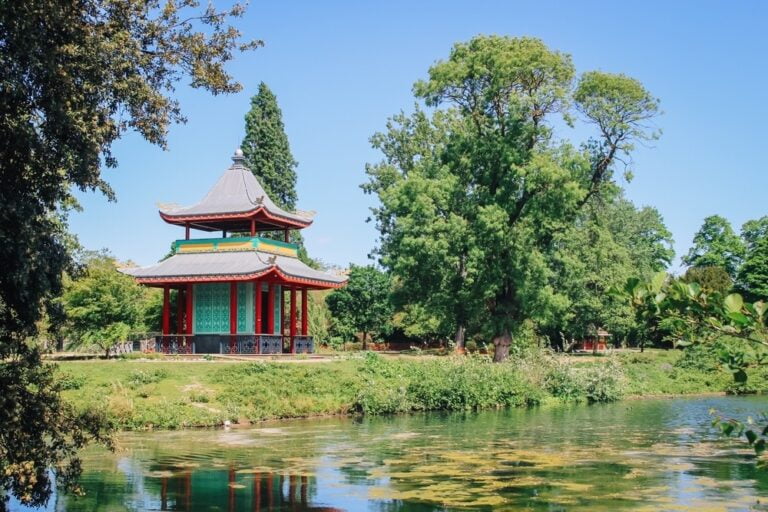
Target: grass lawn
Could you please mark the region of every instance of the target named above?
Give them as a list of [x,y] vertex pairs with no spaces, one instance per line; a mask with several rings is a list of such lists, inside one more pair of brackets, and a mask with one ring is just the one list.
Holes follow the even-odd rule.
[[[493,364],[479,358],[403,356],[398,357],[364,356],[323,362],[303,361],[299,364],[285,362],[183,361],[171,359],[138,360],[134,359],[67,361],[58,363],[65,398],[78,408],[94,408],[106,414],[118,428],[135,429],[222,425],[223,421],[252,422],[268,419],[355,413],[383,413],[443,409],[474,409],[575,401],[598,402],[633,396],[719,392],[727,391],[732,382],[731,375],[717,368],[700,368],[683,359],[680,351],[646,350],[599,357],[585,356],[533,356],[502,364]],[[752,372],[749,380],[757,390],[768,389],[768,376]]]

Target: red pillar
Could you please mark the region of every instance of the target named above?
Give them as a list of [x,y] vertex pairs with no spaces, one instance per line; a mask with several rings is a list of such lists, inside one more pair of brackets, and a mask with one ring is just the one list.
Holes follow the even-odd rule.
[[176,330],[176,334],[184,334],[184,329],[183,325],[184,323],[184,310],[185,312],[184,303],[184,293],[183,289],[178,289],[176,294],[177,300],[177,309]]
[[301,324],[301,333],[304,337],[308,335],[308,289],[304,288],[302,291],[302,301]]
[[233,281],[230,285],[230,334],[237,334],[237,283]]
[[254,295],[255,293],[254,302],[255,307],[254,324],[255,334],[260,334],[263,332],[262,329],[262,285],[261,281],[256,281],[254,284]]
[[290,352],[293,353],[295,352],[294,339],[296,335],[296,302],[297,296],[295,288],[291,288],[290,293],[290,324],[289,328],[290,336]]
[[185,331],[188,336],[193,334],[193,284],[186,284],[186,293],[184,294],[186,310],[185,321]]
[[275,297],[275,291],[274,284],[270,283],[268,285],[268,301],[267,324],[267,334],[273,334],[275,330],[275,317],[274,313]]
[[237,334],[237,282],[230,282],[230,334],[234,336],[230,336],[230,352],[234,352],[235,344],[236,339],[234,335]]
[[289,230],[285,229],[287,230],[284,230],[284,240],[286,243],[289,242]]
[[170,335],[170,290],[168,285],[164,285],[163,290],[163,299],[162,322],[162,335]]
[[190,225],[187,223],[185,223],[185,239],[188,240],[190,239]]
[[251,237],[255,236],[255,218],[252,218],[250,222],[250,235]]

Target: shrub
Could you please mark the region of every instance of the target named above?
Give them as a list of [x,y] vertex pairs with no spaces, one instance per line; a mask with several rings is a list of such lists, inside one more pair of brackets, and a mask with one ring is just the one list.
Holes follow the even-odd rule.
[[514,364],[493,364],[487,356],[439,358],[419,361],[407,360],[386,360],[376,354],[368,354],[360,370],[364,382],[355,399],[354,409],[364,413],[373,414],[411,410],[466,410],[531,404],[540,402],[542,394],[523,379]]
[[129,375],[127,381],[128,386],[134,389],[140,386],[159,382],[168,376],[168,371],[162,368],[158,368],[151,371],[137,370],[133,370]]
[[595,365],[587,367],[581,369],[581,377],[583,384],[585,395],[589,402],[611,402],[620,399],[624,393],[624,385],[625,379],[620,367],[614,360],[607,364]]
[[78,390],[84,385],[86,381],[86,377],[82,375],[76,376],[68,372],[59,373],[58,382],[62,390]]
[[582,401],[586,399],[585,380],[575,371],[573,367],[565,363],[558,361],[552,361],[549,366],[544,379],[545,389],[554,396],[566,401]]

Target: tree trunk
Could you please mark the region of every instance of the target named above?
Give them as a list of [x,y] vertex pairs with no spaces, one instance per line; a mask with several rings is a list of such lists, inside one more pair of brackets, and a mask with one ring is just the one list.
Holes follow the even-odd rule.
[[367,350],[367,332],[363,331],[362,342],[362,350],[365,351]]
[[459,325],[456,331],[454,340],[455,344],[455,351],[462,354],[465,353],[465,341],[466,329],[463,325]]
[[494,355],[493,362],[501,362],[507,359],[509,355],[509,350],[511,343],[511,337],[510,332],[506,331],[494,337],[493,341],[494,347]]
[[106,348],[105,351],[105,359],[107,359],[107,361],[110,357],[110,348]]

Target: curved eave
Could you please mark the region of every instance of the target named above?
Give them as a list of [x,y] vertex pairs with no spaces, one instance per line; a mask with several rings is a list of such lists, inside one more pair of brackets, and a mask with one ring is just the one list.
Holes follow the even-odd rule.
[[245,221],[253,218],[257,220],[261,218],[283,225],[301,229],[307,227],[312,224],[312,220],[300,221],[296,219],[273,213],[261,206],[252,210],[241,212],[231,212],[214,214],[196,215],[173,215],[159,210],[160,217],[166,222],[172,224],[179,225],[222,221]]
[[240,274],[219,274],[188,276],[134,277],[138,283],[150,286],[175,285],[191,283],[230,282],[234,281],[239,282],[245,282],[269,278],[271,273],[278,278],[273,280],[278,284],[297,285],[311,287],[317,289],[334,289],[342,287],[346,284],[346,280],[341,282],[336,282],[319,280],[298,276],[294,276],[281,271],[276,266],[269,269],[259,272]]

